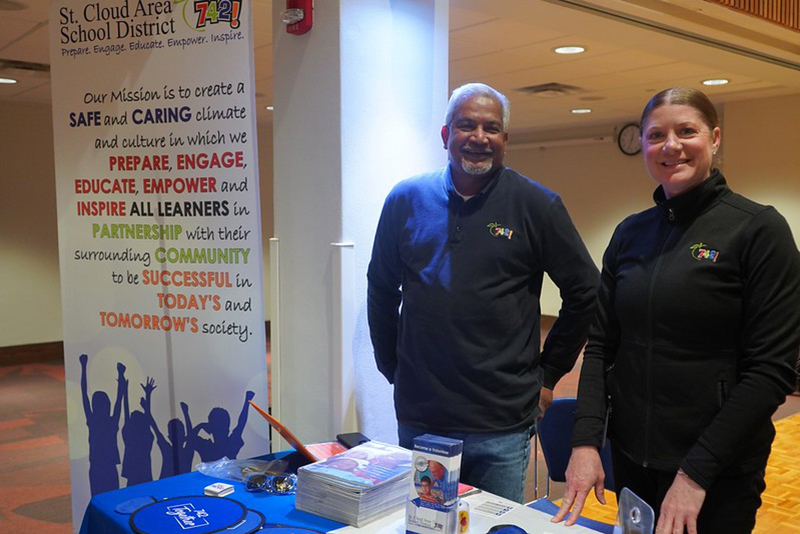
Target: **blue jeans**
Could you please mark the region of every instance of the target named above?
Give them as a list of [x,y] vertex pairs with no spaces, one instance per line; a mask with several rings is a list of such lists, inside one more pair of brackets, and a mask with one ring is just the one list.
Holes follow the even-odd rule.
[[463,440],[463,448],[460,481],[465,483],[523,504],[525,496],[525,477],[531,450],[530,442],[535,430],[535,425],[518,430],[507,432],[485,433],[472,433],[456,432],[444,433],[428,431],[411,427],[398,423],[398,433],[400,446],[413,450],[413,438],[428,433]]

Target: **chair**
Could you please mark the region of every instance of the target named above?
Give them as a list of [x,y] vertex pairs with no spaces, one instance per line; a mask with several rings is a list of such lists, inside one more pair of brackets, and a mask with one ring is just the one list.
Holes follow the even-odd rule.
[[[577,400],[573,397],[555,398],[553,403],[547,410],[544,417],[537,423],[537,438],[534,442],[534,494],[535,498],[539,499],[538,476],[538,444],[541,443],[542,452],[544,456],[548,475],[546,483],[546,492],[543,497],[548,498],[550,489],[550,480],[558,482],[566,482],[565,475],[572,449],[571,439]],[[608,439],[600,452],[605,476],[604,487],[615,492],[611,456],[610,443]]]

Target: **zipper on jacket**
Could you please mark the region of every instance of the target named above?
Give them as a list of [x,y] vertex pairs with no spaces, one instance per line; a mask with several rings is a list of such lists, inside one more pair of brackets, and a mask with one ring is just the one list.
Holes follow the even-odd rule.
[[718,408],[722,408],[724,404],[727,399],[728,394],[727,393],[727,380],[720,380],[718,383]]
[[[647,467],[649,463],[649,456],[650,432],[652,410],[651,387],[651,371],[653,344],[653,294],[658,271],[659,271],[663,256],[662,252],[668,241],[674,227],[670,225],[667,232],[660,245],[656,258],[656,262],[651,272],[648,288],[646,304],[647,322],[647,337],[646,358],[645,367],[646,371],[645,384],[645,424],[644,455],[643,466]],[[669,219],[674,220],[674,212],[670,207],[669,212]]]
[[671,223],[672,222],[675,220],[675,216],[673,208],[669,208],[668,211],[668,219]]

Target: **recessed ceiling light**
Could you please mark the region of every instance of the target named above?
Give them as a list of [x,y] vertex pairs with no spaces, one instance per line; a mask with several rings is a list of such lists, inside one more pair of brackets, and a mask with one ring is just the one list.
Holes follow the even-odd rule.
[[16,79],[6,78],[0,78],[0,84],[13,84],[17,83],[17,80]]
[[265,108],[267,111],[272,111],[274,110],[274,106],[270,105],[265,106]]
[[708,79],[702,81],[703,85],[710,86],[714,86],[725,85],[729,83],[729,79]]
[[591,109],[587,108],[577,108],[571,110],[571,113],[576,114],[585,114],[590,113],[593,111]]
[[582,53],[586,51],[585,47],[579,46],[569,45],[571,46],[564,46],[558,47],[553,49],[554,52],[558,54],[578,54]]

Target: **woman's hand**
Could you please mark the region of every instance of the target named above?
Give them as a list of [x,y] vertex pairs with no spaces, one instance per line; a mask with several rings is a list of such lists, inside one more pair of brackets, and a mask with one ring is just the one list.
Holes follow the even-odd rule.
[[697,519],[706,495],[706,491],[681,470],[679,470],[662,503],[655,534],[683,534],[686,527],[689,534],[697,534]]
[[595,446],[581,446],[573,448],[568,467],[565,474],[566,478],[566,491],[560,508],[551,521],[555,523],[562,521],[572,507],[572,512],[564,525],[571,526],[576,522],[584,506],[589,491],[593,488],[599,502],[605,505],[604,488],[604,481],[605,475],[599,453]]

